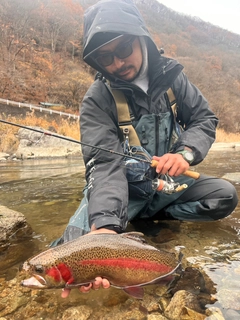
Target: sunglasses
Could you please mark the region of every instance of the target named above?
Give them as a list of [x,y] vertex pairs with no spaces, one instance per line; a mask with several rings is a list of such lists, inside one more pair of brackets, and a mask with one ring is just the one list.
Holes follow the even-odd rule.
[[115,56],[120,59],[124,59],[131,55],[133,52],[133,43],[136,38],[134,35],[129,41],[119,44],[119,45],[115,50],[115,51],[107,53],[99,54],[95,59],[96,62],[101,66],[105,67],[109,66],[114,62],[114,58]]

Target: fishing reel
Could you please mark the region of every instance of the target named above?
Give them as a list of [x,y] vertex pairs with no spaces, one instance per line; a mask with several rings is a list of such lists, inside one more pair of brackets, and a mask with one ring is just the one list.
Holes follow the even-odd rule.
[[189,187],[187,186],[189,185],[185,184],[180,185],[180,183],[176,182],[167,174],[165,175],[163,175],[163,179],[155,178],[152,182],[152,189],[158,191],[162,191],[162,192],[167,194],[171,194],[182,191],[183,190]]

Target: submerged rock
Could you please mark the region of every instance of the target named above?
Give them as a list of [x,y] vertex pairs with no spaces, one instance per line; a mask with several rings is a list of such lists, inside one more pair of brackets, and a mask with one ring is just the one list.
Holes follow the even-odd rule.
[[203,315],[204,310],[202,310],[196,295],[190,292],[184,290],[180,290],[175,293],[168,306],[165,311],[164,315],[168,318],[172,320],[188,319],[203,320],[205,317],[204,313]]
[[0,206],[0,253],[5,250],[9,245],[11,240],[12,241],[17,240],[24,237],[31,235],[32,233],[31,227],[27,224],[25,217],[22,213],[12,210],[4,206]]
[[[15,276],[18,271],[19,265],[22,261],[23,256],[27,256],[31,253],[31,249],[33,245],[33,242],[27,240],[32,237],[32,231],[31,227],[27,224],[26,220],[23,214],[19,212],[10,209],[4,206],[0,206],[0,262],[1,266],[0,271],[0,277],[3,276],[7,279],[11,279]],[[26,243],[23,242],[27,242],[27,246],[28,250],[26,250]]]
[[206,290],[205,286],[205,282],[204,278],[202,274],[197,268],[187,267],[181,274],[180,278],[171,290],[172,295],[173,294],[180,290],[185,290],[194,294],[200,294],[198,293],[203,292]]
[[215,307],[211,307],[207,309],[206,312],[207,318],[206,316],[205,320],[225,320],[225,319],[220,309]]
[[169,320],[167,318],[161,315],[156,313],[157,314],[152,313],[154,314],[151,314],[147,316],[147,320]]
[[73,307],[66,309],[63,314],[62,319],[63,320],[85,320],[90,319],[90,317],[93,311],[92,310],[90,307],[86,306],[82,305],[84,306]]

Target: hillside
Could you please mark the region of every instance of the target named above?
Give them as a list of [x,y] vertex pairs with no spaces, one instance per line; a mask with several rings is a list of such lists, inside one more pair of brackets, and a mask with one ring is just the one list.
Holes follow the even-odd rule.
[[[6,0],[0,4],[0,18],[2,22],[0,33],[0,98],[37,104],[41,101],[53,102],[63,104],[74,111],[78,109],[81,100],[92,80],[95,72],[81,61],[82,47],[82,33],[83,13],[85,8],[98,1],[90,0]],[[240,102],[240,36],[205,22],[198,18],[179,14],[154,0],[134,0],[143,15],[151,33],[158,46],[164,48],[166,55],[174,58],[184,65],[184,70],[191,81],[199,87],[220,119],[220,127],[229,132],[239,132],[240,116],[238,109]]]

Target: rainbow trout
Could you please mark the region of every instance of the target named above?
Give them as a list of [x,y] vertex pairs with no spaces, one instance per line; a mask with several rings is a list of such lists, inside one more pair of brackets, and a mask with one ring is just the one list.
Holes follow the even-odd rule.
[[157,283],[173,274],[181,266],[181,256],[176,260],[175,254],[160,250],[150,245],[146,244],[142,234],[134,232],[119,234],[91,234],[82,236],[77,239],[47,250],[28,260],[23,265],[23,270],[33,277],[20,282],[23,286],[42,289],[47,288],[72,288],[87,284],[93,281],[98,276],[109,279],[110,285],[122,289],[129,294],[137,298],[143,298],[143,286]]

